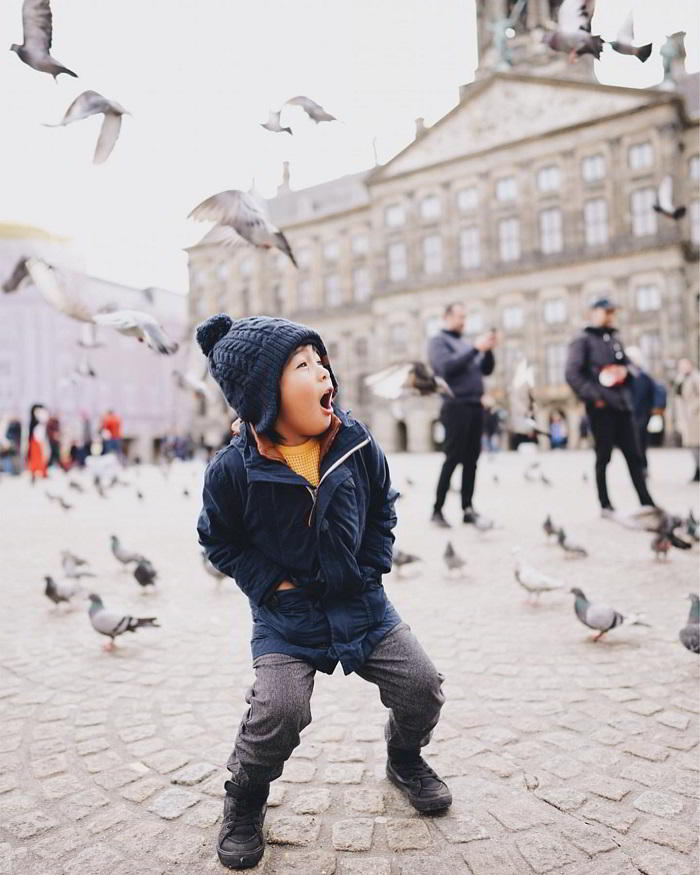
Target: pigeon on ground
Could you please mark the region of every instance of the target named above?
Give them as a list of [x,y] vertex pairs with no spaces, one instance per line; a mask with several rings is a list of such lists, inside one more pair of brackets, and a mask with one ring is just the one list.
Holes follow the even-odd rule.
[[65,550],[61,552],[61,558],[63,571],[66,577],[76,579],[83,577],[94,577],[97,575],[83,567],[88,563],[71,553],[70,551]]
[[127,615],[121,615],[116,612],[106,610],[100,596],[95,594],[89,594],[90,604],[88,611],[91,624],[97,632],[110,638],[109,642],[105,644],[103,649],[110,651],[115,648],[114,639],[128,631],[133,632],[138,628],[144,626],[160,627],[156,617],[142,618],[137,618]]
[[448,570],[448,573],[456,571],[461,572],[466,563],[464,559],[455,551],[450,541],[448,541],[443,555],[444,562]]
[[395,400],[409,396],[426,396],[436,394],[446,397],[455,397],[443,378],[433,374],[427,365],[419,360],[392,365],[376,373],[364,378],[364,382],[376,396],[388,400]]
[[599,60],[604,41],[600,36],[591,34],[591,21],[595,4],[594,0],[563,0],[559,8],[556,29],[545,33],[542,40],[552,49],[559,52],[568,52],[571,61],[585,54],[590,54]]
[[422,559],[416,555],[404,551],[395,547],[394,546],[393,557],[393,565],[397,567],[398,576],[402,576],[403,570],[406,567],[418,562],[422,562]]
[[145,559],[141,559],[137,564],[133,572],[135,578],[142,587],[153,586],[155,585],[154,581],[157,576],[157,572],[151,563]]
[[269,219],[265,205],[251,194],[238,190],[227,190],[216,194],[205,200],[193,209],[187,217],[200,221],[213,221],[222,232],[220,242],[238,243],[240,237],[254,246],[265,249],[276,248],[288,256],[296,268],[297,263],[287,238]]
[[500,481],[498,475],[495,473],[493,473],[492,478],[494,484],[497,485],[501,482]]
[[279,111],[270,110],[268,119],[265,123],[261,123],[262,127],[272,132],[286,132],[291,135],[293,133],[291,128],[286,126],[282,126],[280,120],[281,114],[281,110]]
[[685,529],[686,533],[693,541],[698,542],[700,541],[699,526],[698,521],[695,517],[691,508],[685,523]]
[[559,528],[557,535],[557,543],[569,556],[587,557],[588,553],[585,548],[568,540],[567,536],[563,528]]
[[218,570],[211,562],[204,551],[202,551],[201,555],[204,568],[209,575],[213,577],[219,582],[223,579],[226,575]]
[[645,62],[649,57],[652,51],[652,42],[639,47],[634,45],[633,16],[633,12],[631,9],[624,21],[614,40],[609,42],[612,49],[621,54],[636,56],[641,62]]
[[584,483],[588,483],[589,482],[589,478],[587,473],[584,471],[582,474],[582,479]]
[[557,580],[541,572],[533,567],[523,564],[518,557],[519,549],[515,548],[512,552],[515,556],[514,576],[518,584],[528,592],[531,601],[533,596],[537,602],[542,593],[557,591],[563,589],[563,584]]
[[123,114],[131,114],[117,102],[106,98],[97,92],[90,90],[86,90],[77,97],[69,106],[61,122],[54,125],[47,124],[46,127],[55,127],[64,126],[76,121],[82,120],[96,114],[103,114],[103,120],[97,142],[93,160],[93,164],[101,164],[109,157],[119,136]]
[[552,520],[550,515],[548,514],[543,523],[542,526],[543,529],[548,538],[557,534],[559,530],[554,524]]
[[63,510],[69,510],[73,508],[73,505],[68,502],[64,497],[51,492],[46,489],[46,496],[50,501],[58,503]]
[[652,206],[655,211],[671,219],[678,220],[684,216],[686,212],[686,206],[674,206],[673,199],[673,179],[671,175],[665,175],[657,188],[656,199]]
[[119,538],[111,534],[110,539],[112,553],[119,562],[124,565],[128,565],[132,563],[147,562],[146,558],[140,554],[126,550],[121,544]]
[[10,293],[16,291],[24,283],[28,280],[29,276],[27,268],[27,257],[22,257],[16,262],[12,272],[8,278],[3,283],[2,288],[5,293]]
[[544,485],[548,486],[552,486],[552,481],[541,471],[539,475],[540,480]]
[[318,124],[320,122],[329,122],[337,119],[328,113],[317,103],[308,97],[302,96],[298,96],[286,101],[286,105],[298,106],[302,108],[309,118]]
[[44,577],[45,583],[45,596],[49,599],[56,605],[63,603],[69,604],[72,598],[79,594],[82,591],[80,585],[74,582],[66,581],[57,581],[49,574]]
[[597,641],[610,630],[622,624],[650,626],[637,615],[623,615],[619,612],[603,604],[594,604],[588,601],[581,589],[574,587],[570,591],[575,597],[575,613],[580,622],[589,628],[596,630],[598,634],[593,637],[593,641]]
[[697,594],[690,594],[691,606],[686,625],[679,631],[679,638],[686,649],[696,654],[700,654],[700,600]]
[[526,467],[523,473],[524,479],[529,482],[534,482],[536,478],[534,477],[535,472],[540,466],[540,462],[536,461],[533,461]]
[[106,313],[95,314],[93,320],[96,324],[113,329],[125,336],[136,337],[139,342],[144,342],[151,348],[162,355],[170,355],[176,353],[180,345],[168,337],[164,329],[152,315],[136,310],[119,310]]
[[95,475],[93,479],[93,483],[98,494],[101,498],[106,499],[107,495],[106,491],[99,476]]
[[143,500],[144,499],[144,495],[142,491],[138,489],[136,491],[136,496],[139,500]]
[[50,51],[52,40],[52,16],[49,0],[24,0],[22,8],[23,44],[11,44],[10,49],[15,52],[24,63],[38,71],[52,75],[55,81],[59,74],[64,73],[77,78],[77,74],[60,63],[51,56]]
[[71,478],[68,483],[68,488],[72,489],[79,493],[84,493],[85,491],[84,487],[77,481]]

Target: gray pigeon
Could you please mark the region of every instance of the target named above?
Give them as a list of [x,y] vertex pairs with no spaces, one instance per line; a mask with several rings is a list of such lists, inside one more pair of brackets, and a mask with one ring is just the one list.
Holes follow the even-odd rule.
[[580,588],[571,588],[570,592],[575,595],[575,612],[577,617],[582,624],[599,633],[591,639],[595,642],[612,629],[622,624],[648,626],[639,616],[635,615],[626,616],[615,610],[603,604],[594,604],[589,602]]
[[88,597],[91,603],[88,610],[91,624],[97,632],[110,638],[109,642],[104,645],[105,650],[110,651],[114,649],[114,639],[128,631],[133,632],[138,628],[144,626],[159,626],[156,618],[136,618],[132,616],[119,614],[105,609],[101,597],[91,593]]
[[530,597],[534,596],[537,602],[541,594],[549,592],[558,591],[563,588],[563,584],[557,580],[547,575],[535,568],[522,563],[519,558],[519,548],[516,547],[511,551],[515,557],[514,575],[517,582],[528,593]]
[[291,128],[286,126],[282,126],[280,121],[281,111],[276,111],[270,110],[267,122],[261,124],[262,127],[272,132],[286,132],[291,135],[293,133]]
[[394,547],[392,564],[397,567],[398,576],[402,576],[403,570],[404,568],[423,560],[416,555],[404,551],[396,547]]
[[648,59],[652,51],[652,42],[639,47],[634,45],[633,16],[633,12],[631,9],[624,21],[614,40],[609,42],[612,49],[618,53],[637,57],[643,63]]
[[130,113],[117,102],[106,98],[97,92],[91,90],[87,90],[82,93],[70,104],[61,122],[55,125],[44,125],[48,127],[55,127],[64,126],[76,121],[82,120],[96,114],[103,114],[104,117],[98,138],[93,159],[93,164],[101,164],[109,157],[119,136],[121,126],[122,116]]
[[56,605],[63,603],[69,604],[71,599],[77,595],[82,591],[80,585],[76,583],[67,581],[55,581],[51,575],[44,576],[45,584],[45,596],[49,599]]
[[455,551],[450,541],[448,541],[443,556],[443,558],[449,572],[457,571],[461,572],[466,563],[464,559]]
[[676,221],[683,217],[686,212],[686,206],[675,206],[673,202],[673,179],[670,174],[663,177],[657,189],[656,197],[655,201],[652,205],[654,211]]
[[30,277],[27,268],[27,258],[22,256],[16,263],[10,276],[3,283],[2,288],[5,293],[10,293],[15,291]]
[[71,553],[70,551],[65,550],[61,552],[62,569],[67,578],[78,579],[82,577],[96,577],[94,573],[82,567],[88,563]]
[[85,491],[84,487],[77,481],[71,478],[68,483],[68,488],[72,489],[79,493],[84,493]]
[[168,337],[164,329],[153,316],[142,311],[125,309],[94,315],[93,320],[97,325],[112,328],[122,335],[134,337],[140,342],[145,342],[150,348],[163,355],[170,355],[176,353],[180,345]]
[[396,363],[364,378],[365,385],[369,387],[375,396],[388,400],[396,400],[406,397],[426,396],[436,394],[446,397],[454,397],[453,393],[443,378],[434,374],[426,364],[420,361],[413,361],[402,363]]
[[112,553],[119,562],[124,565],[128,565],[132,563],[137,563],[147,561],[143,555],[128,551],[122,546],[118,537],[113,534],[110,539]]
[[29,257],[26,261],[26,267],[33,283],[46,302],[65,315],[75,320],[83,322],[92,322],[94,314],[89,306],[88,306],[75,295],[72,287],[64,273],[39,258]]
[[46,497],[53,502],[58,503],[60,507],[64,510],[71,510],[73,507],[63,496],[53,493],[46,489]]
[[265,249],[276,248],[285,253],[297,268],[297,263],[291,248],[285,236],[270,220],[265,206],[251,194],[238,190],[227,190],[216,194],[203,201],[191,211],[188,217],[200,221],[213,221],[222,232],[221,242],[236,243],[239,237],[256,247]]
[[550,515],[548,514],[543,523],[542,527],[544,531],[548,538],[554,535],[557,535],[559,530],[554,524],[552,520]]
[[317,103],[308,97],[302,96],[298,96],[286,101],[287,105],[299,106],[306,112],[307,116],[317,123],[322,122],[329,122],[337,119],[328,113]]
[[585,54],[590,54],[599,60],[604,41],[600,36],[591,34],[591,21],[595,4],[594,0],[563,0],[558,10],[556,30],[544,33],[543,40],[552,50],[560,52],[568,52],[572,61]]
[[137,564],[133,572],[135,578],[140,585],[144,588],[148,586],[154,586],[157,575],[157,572],[151,563],[145,559],[141,559]]
[[15,52],[23,62],[37,71],[47,73],[53,76],[55,81],[59,73],[65,73],[73,77],[77,77],[76,73],[64,66],[50,55],[50,50],[52,42],[52,16],[49,0],[24,0],[22,8],[23,40],[22,45],[12,44],[9,48]]
[[690,594],[691,606],[687,622],[685,626],[679,631],[679,637],[685,648],[694,653],[700,654],[700,600],[697,594]]
[[695,517],[691,508],[685,523],[685,529],[686,533],[693,541],[698,542],[700,541],[700,535],[698,534],[699,526],[698,521]]
[[557,544],[570,556],[586,557],[588,554],[587,550],[583,547],[569,540],[563,528],[559,528],[557,535]]

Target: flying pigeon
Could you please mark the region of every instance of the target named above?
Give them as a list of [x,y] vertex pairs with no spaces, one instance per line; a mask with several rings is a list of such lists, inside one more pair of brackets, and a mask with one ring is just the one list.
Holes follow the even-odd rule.
[[188,217],[200,221],[212,221],[217,223],[215,227],[221,230],[220,242],[236,243],[240,237],[256,247],[265,249],[276,248],[285,253],[297,268],[297,263],[291,248],[284,234],[270,221],[265,205],[251,194],[238,190],[228,190],[216,194],[203,201],[191,211]]
[[364,382],[376,396],[389,400],[395,400],[408,396],[424,396],[438,394],[447,397],[455,397],[443,378],[433,374],[426,364],[420,361],[414,361],[405,363],[392,365],[376,373],[364,378]]
[[52,16],[49,0],[24,0],[22,8],[23,44],[11,44],[10,49],[15,52],[24,63],[36,70],[52,75],[55,81],[59,74],[64,73],[77,78],[77,74],[54,59],[50,54],[50,50],[52,42]]
[[67,578],[78,579],[82,577],[96,577],[94,573],[82,567],[88,563],[71,553],[70,551],[65,550],[61,552],[62,569]]
[[73,507],[64,497],[51,492],[46,489],[46,497],[53,502],[58,503],[63,510],[71,510]]
[[422,562],[422,559],[416,555],[404,551],[395,547],[394,546],[393,555],[393,560],[392,564],[397,568],[398,575],[401,576],[404,568],[418,562]]
[[543,41],[553,50],[561,52],[569,52],[571,61],[585,54],[590,54],[599,60],[604,41],[599,35],[591,35],[591,19],[593,15],[595,4],[594,0],[563,0],[558,12],[556,30],[546,32],[543,37]]
[[204,568],[209,575],[213,577],[219,582],[223,579],[226,575],[218,570],[211,562],[204,551],[202,551],[201,555]]
[[552,520],[550,515],[548,514],[543,523],[542,527],[547,537],[550,537],[557,534],[559,530],[554,524]]
[[5,293],[10,293],[15,291],[30,277],[27,268],[27,258],[23,257],[16,262],[11,274],[3,283],[2,288]]
[[524,479],[529,482],[534,482],[536,478],[534,477],[535,472],[540,466],[540,462],[536,461],[533,461],[526,467],[523,473]]
[[329,122],[337,119],[328,113],[317,103],[308,97],[302,96],[298,96],[286,101],[287,105],[297,106],[301,107],[312,120],[317,123],[322,122]]
[[57,310],[70,318],[84,322],[92,322],[94,314],[88,306],[70,292],[67,277],[60,271],[39,258],[31,257],[26,259],[26,267],[34,284],[44,299]]
[[545,472],[540,471],[539,477],[541,482],[545,485],[548,486],[552,486],[552,481],[543,473]]
[[91,593],[88,597],[91,603],[88,610],[91,624],[97,632],[110,638],[109,642],[105,644],[103,649],[107,651],[113,650],[115,646],[114,639],[128,631],[133,632],[138,628],[144,626],[160,626],[156,618],[136,618],[132,616],[119,614],[105,609],[101,597]]
[[92,366],[86,353],[79,360],[74,369],[74,374],[81,377],[88,377],[93,378],[97,377],[97,373]]
[[135,310],[118,310],[107,313],[100,313],[95,315],[93,321],[99,325],[112,328],[124,336],[136,337],[139,342],[144,342],[151,348],[161,354],[166,355],[174,354],[179,349],[178,342],[170,340],[162,327],[153,316],[144,312]]
[[686,649],[696,654],[700,654],[700,600],[697,594],[690,594],[691,606],[686,625],[679,631],[679,638]]
[[103,114],[103,120],[97,142],[93,160],[93,164],[101,164],[109,157],[118,139],[121,127],[122,116],[130,113],[117,102],[106,98],[97,92],[90,90],[86,90],[77,97],[69,106],[60,122],[54,125],[48,124],[43,126],[50,127],[66,126],[76,121],[82,120],[96,114]]
[[110,539],[112,553],[119,562],[124,565],[128,565],[132,563],[147,562],[144,556],[140,554],[128,551],[121,544],[118,537],[111,534]]
[[633,17],[633,12],[631,9],[629,14],[624,21],[614,40],[609,42],[612,49],[621,54],[636,56],[641,62],[645,62],[650,56],[652,49],[652,42],[641,46],[634,46]]
[[681,206],[675,207],[673,203],[673,179],[671,175],[665,175],[658,186],[655,203],[652,206],[656,212],[674,220],[678,220],[684,216],[686,212],[686,206]]
[[583,547],[569,541],[563,528],[559,528],[557,535],[557,542],[561,548],[571,556],[575,556],[584,557],[588,556],[587,550]]
[[456,553],[450,541],[448,541],[443,556],[443,558],[449,572],[457,571],[461,571],[466,563],[464,559]]
[[151,563],[145,559],[141,559],[137,564],[133,572],[135,578],[142,587],[153,586],[155,585],[154,581],[157,576],[157,572]]
[[698,521],[694,516],[692,509],[691,509],[685,523],[686,533],[693,541],[698,542],[700,541],[700,536],[698,533],[699,526]]
[[286,132],[291,135],[293,134],[291,127],[282,126],[280,121],[281,111],[276,111],[270,110],[267,122],[261,124],[262,127],[272,132]]
[[523,564],[518,557],[519,550],[516,547],[512,552],[516,557],[514,569],[514,575],[517,582],[520,586],[528,592],[530,597],[534,596],[537,602],[542,593],[557,591],[563,589],[563,584],[557,580],[541,572],[533,567]]
[[55,581],[51,575],[44,576],[45,584],[45,596],[49,599],[56,605],[63,603],[68,604],[73,597],[77,595],[82,591],[80,585],[76,583],[67,581]]
[[579,588],[573,587],[570,591],[575,597],[575,613],[580,622],[589,628],[597,630],[598,634],[593,637],[593,641],[597,641],[606,633],[624,622],[630,625],[650,626],[637,615],[625,616],[613,609],[603,604],[594,604],[590,602]]

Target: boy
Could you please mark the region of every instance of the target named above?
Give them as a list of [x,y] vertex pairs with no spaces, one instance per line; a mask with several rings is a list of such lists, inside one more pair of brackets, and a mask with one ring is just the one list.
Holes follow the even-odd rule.
[[198,326],[196,339],[208,359],[210,372],[243,422],[239,435],[209,463],[205,476],[202,510],[198,522],[199,540],[215,568],[232,577],[249,599],[253,621],[252,650],[255,681],[245,698],[250,707],[242,720],[227,767],[233,776],[225,784],[224,816],[217,844],[218,859],[229,869],[254,867],[264,853],[263,825],[270,782],[279,777],[303,730],[311,722],[310,699],[316,669],[332,675],[339,661],[346,675],[353,671],[379,687],[381,701],[391,710],[384,732],[388,747],[387,777],[404,792],[417,810],[430,813],[450,806],[452,798],[448,787],[419,755],[437,723],[445,699],[440,687],[444,679],[386,597],[380,578],[391,570],[396,499],[384,454],[365,426],[331,403],[338,387],[322,339],[313,329],[284,319],[262,316],[236,320],[220,313]]

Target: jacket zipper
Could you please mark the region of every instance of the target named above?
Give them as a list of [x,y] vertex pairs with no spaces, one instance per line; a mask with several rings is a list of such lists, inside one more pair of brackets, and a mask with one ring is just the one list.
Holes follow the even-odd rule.
[[307,522],[308,526],[311,527],[311,521],[317,500],[318,490],[321,484],[325,478],[352,454],[371,442],[368,438],[349,450],[342,456],[332,464],[320,479],[317,487],[306,486],[313,499],[311,508]]

